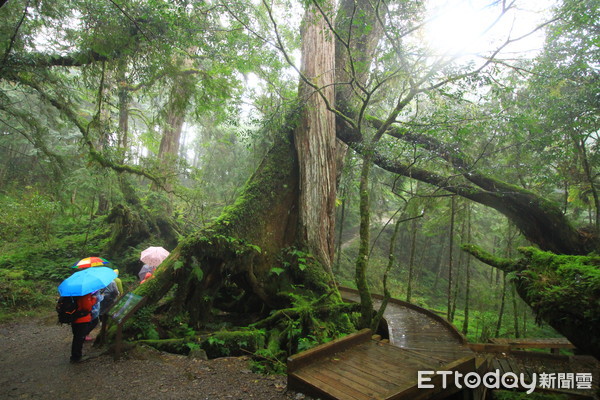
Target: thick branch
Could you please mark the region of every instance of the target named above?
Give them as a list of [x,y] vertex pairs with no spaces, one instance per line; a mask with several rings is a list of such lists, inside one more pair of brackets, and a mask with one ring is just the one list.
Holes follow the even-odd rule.
[[488,252],[484,250],[480,247],[472,244],[466,244],[461,247],[461,249],[472,255],[479,260],[484,263],[491,266],[499,269],[506,272],[511,272],[517,269],[516,266],[519,262],[516,260],[509,259],[495,256]]
[[22,70],[27,67],[37,68],[44,67],[79,67],[88,65],[100,61],[108,61],[108,58],[93,51],[68,54],[69,55],[50,54],[34,52],[19,56],[10,56],[5,59],[1,68],[2,70],[14,72],[11,75],[16,71]]
[[[559,254],[587,254],[598,249],[598,238],[594,236],[587,236],[575,229],[557,206],[550,201],[524,189],[473,171],[463,155],[439,142],[419,135],[412,135],[408,132],[396,131],[396,137],[411,143],[420,144],[427,150],[447,161],[458,174],[446,177],[424,169],[420,169],[411,164],[407,164],[389,158],[376,151],[368,150],[361,135],[338,121],[338,138],[343,141],[359,153],[365,155],[369,154],[375,164],[388,171],[433,185],[499,211],[516,224],[527,239],[536,244],[542,249]],[[457,175],[467,180],[470,184],[454,184]],[[369,121],[374,124],[382,123],[376,119],[370,117]],[[393,132],[394,128],[385,132]]]

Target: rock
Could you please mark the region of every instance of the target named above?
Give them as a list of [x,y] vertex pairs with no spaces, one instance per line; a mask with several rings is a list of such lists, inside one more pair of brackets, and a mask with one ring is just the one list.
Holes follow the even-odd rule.
[[207,354],[206,354],[205,350],[201,349],[193,349],[189,351],[188,357],[195,359],[208,360]]

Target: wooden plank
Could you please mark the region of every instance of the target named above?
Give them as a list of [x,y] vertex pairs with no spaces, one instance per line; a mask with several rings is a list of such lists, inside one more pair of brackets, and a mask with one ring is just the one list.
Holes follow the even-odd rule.
[[500,374],[503,374],[504,372],[502,368],[502,366],[497,358],[496,357],[493,361],[493,369],[495,370],[499,370]]
[[431,349],[419,348],[421,349],[406,348],[405,350],[414,352],[412,354],[419,354],[423,358],[428,358],[436,361],[439,363],[447,363],[460,358],[474,354],[470,351],[466,351],[459,349]]
[[[444,391],[445,394],[449,395],[457,391],[452,380],[447,380],[447,385],[446,389],[442,388],[441,384],[444,377],[436,374],[431,377],[432,381],[428,383],[435,385],[434,388],[427,390],[418,387],[418,379],[416,379],[398,391],[396,392],[387,394],[383,399],[386,400],[402,400],[406,399],[413,400],[428,398],[432,397],[435,394]],[[475,356],[468,356],[444,365],[437,369],[441,371],[457,371],[463,374],[477,370],[476,369]]]
[[[320,368],[327,362],[347,364],[353,368],[357,368],[368,371],[373,370],[385,377],[389,377],[388,381],[393,382],[399,378],[402,374],[402,367],[397,364],[394,359],[391,360],[387,359],[387,354],[382,354],[376,345],[372,343],[364,343],[354,348],[344,352],[338,353],[328,358],[304,368]],[[392,346],[389,350],[402,352],[403,351]]]
[[363,330],[315,347],[306,351],[288,357],[287,362],[287,366],[288,374],[315,360],[344,350],[362,342],[370,340],[372,333],[371,329],[363,329]]
[[366,371],[363,369],[359,369],[355,364],[349,363],[344,363],[344,368],[352,369],[358,371],[357,374],[361,374],[365,378],[369,377],[374,380],[378,381],[382,386],[390,388],[390,391],[394,387],[398,387],[406,382],[408,380],[401,374],[390,374],[385,371],[377,370]]
[[407,379],[403,378],[403,373],[394,373],[394,372],[372,364],[362,364],[362,365],[354,360],[347,360],[343,362],[344,368],[353,369],[359,371],[364,374],[369,374],[373,376],[373,379],[379,380],[383,382],[382,385],[398,385],[403,383]]
[[508,364],[511,371],[517,374],[517,375],[522,372],[521,369],[514,359],[513,359],[509,357],[505,359]]
[[[448,334],[456,339],[460,343],[466,344],[467,342],[466,337],[452,325],[449,321],[430,310],[417,306],[411,303],[406,302],[397,299],[391,298],[388,304],[393,304],[411,309],[420,313],[427,317],[436,321],[443,325],[447,330]],[[344,292],[344,291],[355,294],[359,294],[357,290],[344,287],[340,287],[340,292]],[[380,300],[383,299],[383,296],[378,294],[372,294],[372,297]]]
[[392,365],[401,365],[415,369],[431,369],[439,366],[444,360],[425,354],[412,351],[403,350],[397,354],[395,351],[393,355],[386,353],[386,349],[377,349],[373,351],[378,354],[378,362],[383,363],[387,362]]
[[365,400],[363,399],[358,399],[355,397],[348,397],[347,393],[341,392],[334,388],[331,388],[326,384],[321,381],[308,382],[294,374],[288,375],[287,386],[289,390],[301,392],[309,395],[312,397],[324,400]]
[[418,360],[424,366],[439,365],[441,361],[442,363],[445,362],[444,359],[438,357],[434,354],[431,354],[426,352],[418,351],[406,348],[401,349],[414,360]]
[[499,358],[498,361],[499,363],[502,367],[503,373],[513,372],[511,368],[506,359],[503,358]]
[[344,363],[340,362],[335,366],[346,374],[352,374],[353,378],[362,385],[368,387],[372,385],[376,385],[385,390],[382,391],[387,392],[399,388],[402,383],[402,376],[393,377],[389,377],[374,370],[363,367],[356,367],[348,363]]
[[319,375],[311,373],[307,373],[303,368],[293,373],[294,376],[303,380],[307,384],[311,385],[317,388],[339,400],[370,400],[372,397],[347,385],[340,384],[340,380],[331,377],[326,374],[321,374]]
[[519,348],[523,349],[538,348],[561,349],[559,348],[574,349],[575,347],[568,339],[564,338],[492,338],[489,342],[496,344],[508,345],[512,348]]
[[370,360],[369,362],[361,361],[351,358],[341,359],[340,361],[345,367],[362,371],[376,376],[378,379],[394,385],[399,385],[407,381],[406,375],[406,371],[403,371],[399,365],[391,365],[384,363],[377,363],[376,360]]
[[502,344],[480,343],[469,343],[468,346],[472,351],[479,352],[489,352],[502,353],[506,353],[511,351],[510,345]]
[[525,364],[522,369],[522,371],[525,375],[525,378],[526,382],[532,382],[532,375],[533,377],[531,370]]

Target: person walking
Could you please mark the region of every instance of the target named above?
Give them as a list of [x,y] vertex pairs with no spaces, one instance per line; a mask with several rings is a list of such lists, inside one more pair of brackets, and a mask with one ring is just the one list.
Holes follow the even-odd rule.
[[104,324],[108,317],[107,313],[114,304],[121,294],[118,287],[116,282],[113,281],[105,288],[100,291],[103,297],[100,307],[99,313],[100,317],[100,322]]
[[91,332],[95,329],[99,322],[100,308],[104,298],[104,296],[99,289],[91,294],[96,300],[93,305],[91,310],[90,317],[91,315],[91,320],[88,326],[88,330],[85,337],[84,341],[91,341],[95,339],[93,337],[89,336]]
[[78,309],[86,314],[71,323],[72,333],[73,337],[72,340],[70,361],[73,363],[77,363],[83,360],[83,346],[86,337],[90,329],[92,318],[91,312],[93,307],[97,302],[97,298],[90,293],[82,296],[77,296],[77,303]]
[[119,292],[119,296],[124,294],[122,281],[121,280],[118,276],[119,276],[119,270],[117,269],[112,270],[117,274],[117,278],[113,279],[116,284]]

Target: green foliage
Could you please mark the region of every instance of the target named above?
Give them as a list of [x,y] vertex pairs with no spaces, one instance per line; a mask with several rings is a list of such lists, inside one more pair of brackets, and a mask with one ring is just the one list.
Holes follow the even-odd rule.
[[55,285],[51,282],[39,280],[33,280],[26,271],[13,269],[4,269],[0,268],[0,321],[25,313],[45,311],[51,309],[54,305],[58,296]]
[[130,331],[133,338],[139,339],[156,340],[160,339],[160,335],[156,328],[153,318],[156,308],[151,306],[146,306],[136,312],[135,318],[130,318],[125,324],[125,328],[129,333]]
[[321,343],[317,338],[312,335],[309,335],[305,337],[301,337],[298,341],[298,352],[302,352],[303,351],[308,350],[318,345],[323,343],[327,343],[329,341],[333,339],[329,338],[324,338]]
[[[3,249],[3,253],[0,257],[0,268],[13,268],[27,271],[29,277],[33,279],[43,279],[59,281],[69,276],[73,271],[70,267],[80,259],[93,255],[102,255],[102,250],[106,243],[106,232],[102,226],[88,233],[80,233],[75,230],[72,234],[59,233],[62,236],[56,236],[47,242],[30,242],[26,239],[21,238],[20,246],[10,247],[6,245]],[[60,228],[65,229],[73,225],[61,225]]]
[[168,314],[159,316],[159,324],[162,329],[166,330],[166,338],[191,338],[196,336],[196,332],[193,328],[188,325],[189,316],[186,312],[181,314],[173,315]]
[[278,267],[273,267],[270,269],[270,273],[274,274],[278,276],[283,272],[286,271],[282,268]]
[[212,334],[206,339],[201,342],[201,347],[206,351],[207,355],[211,358],[226,356],[238,356],[252,354],[265,346],[265,331],[257,329],[248,329],[250,330],[226,331],[219,331]]
[[14,241],[26,235],[47,241],[55,229],[55,218],[60,209],[59,203],[40,193],[31,187],[26,187],[21,194],[19,199],[0,194],[0,241]]

